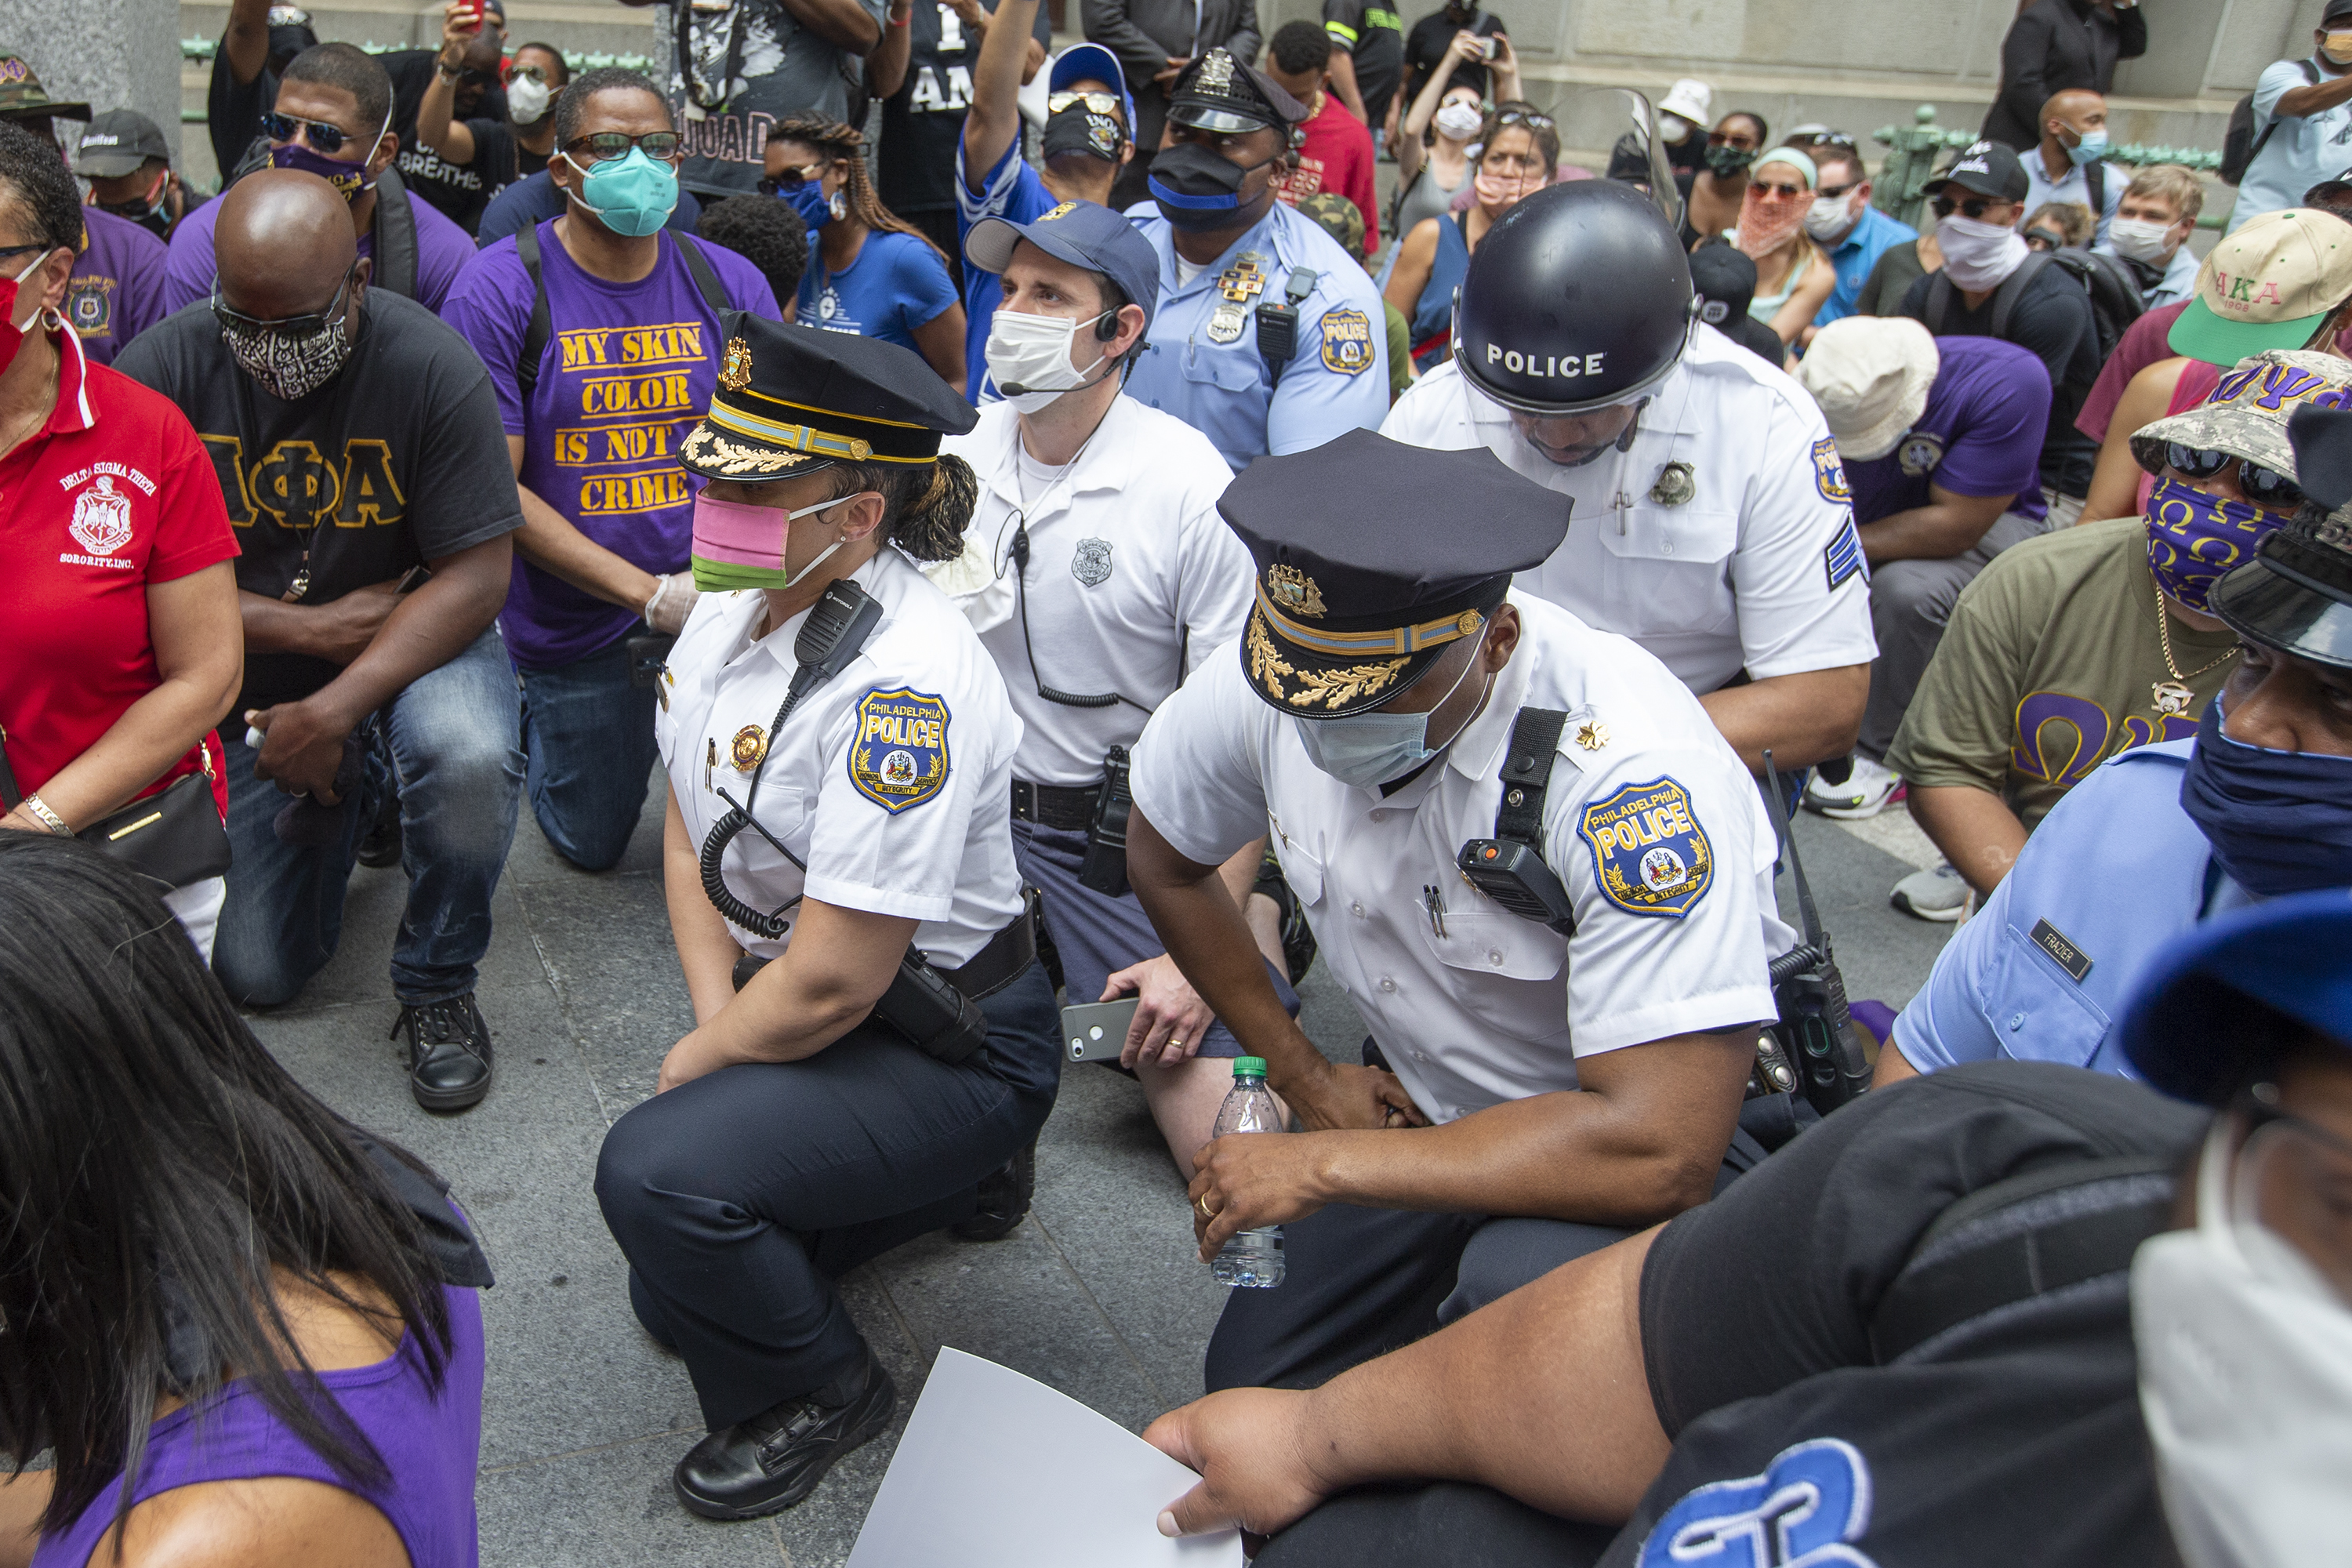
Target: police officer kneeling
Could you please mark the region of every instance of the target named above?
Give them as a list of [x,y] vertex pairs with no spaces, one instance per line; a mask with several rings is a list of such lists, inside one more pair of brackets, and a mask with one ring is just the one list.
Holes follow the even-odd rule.
[[1563,545],[1522,575],[1519,586],[1641,644],[1685,683],[1753,771],[1769,746],[1781,772],[1847,753],[1861,723],[1875,648],[1865,568],[1846,481],[1821,410],[1793,379],[1694,318],[1689,263],[1673,229],[1651,203],[1623,184],[1593,180],[1544,189],[1517,205],[1479,245],[1461,284],[1452,361],[1418,381],[1390,411],[1381,433],[1416,447],[1488,449],[1515,471],[1574,502]]
[[1010,763],[1022,732],[999,675],[962,616],[910,561],[956,555],[976,488],[968,466],[938,453],[941,433],[968,430],[973,414],[913,353],[872,339],[806,331],[730,311],[719,394],[680,449],[683,465],[709,479],[695,507],[692,564],[702,596],[659,679],[657,734],[670,784],[664,853],[670,922],[698,1023],[664,1059],[658,1094],[619,1119],[604,1141],[595,1188],[608,1225],[631,1265],[631,1300],[643,1324],[686,1360],[710,1434],[678,1463],[673,1486],[688,1510],[716,1519],[771,1514],[805,1498],[835,1459],[887,1426],[896,1392],[831,1283],[842,1271],[902,1241],[972,1215],[980,1184],[1032,1142],[1050,1110],[1057,1081],[1056,1020],[1011,850]]
[[[1357,431],[1312,451],[1255,463],[1219,501],[1255,561],[1255,604],[1234,658],[1213,660],[1161,705],[1138,742],[1129,874],[1172,957],[1311,1131],[1290,1137],[1229,1136],[1208,1146],[1191,1190],[1206,1257],[1239,1228],[1286,1225],[1288,1279],[1278,1289],[1235,1291],[1209,1349],[1207,1385],[1310,1385],[1587,1251],[1707,1198],[1722,1175],[1762,1021],[1775,1016],[1766,961],[1793,940],[1769,911],[1773,841],[1758,792],[1695,698],[1653,657],[1509,584],[1559,544],[1566,509],[1482,452],[1430,453]],[[1330,970],[1371,1029],[1364,1068],[1328,1064],[1282,1009],[1216,865],[1267,828]],[[1427,520],[1453,510],[1478,528],[1435,531]],[[1735,1169],[1761,1152],[1742,1132]]]

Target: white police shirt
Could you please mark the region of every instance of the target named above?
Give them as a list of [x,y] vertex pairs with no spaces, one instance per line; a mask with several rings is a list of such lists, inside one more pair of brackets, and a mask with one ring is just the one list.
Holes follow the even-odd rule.
[[[941,445],[971,464],[981,480],[980,500],[967,534],[983,542],[995,569],[1009,581],[1020,574],[1010,553],[1024,519],[1031,551],[1025,576],[1026,624],[1020,607],[982,635],[1024,730],[1013,771],[1029,782],[1074,789],[1099,784],[1109,746],[1132,746],[1149,713],[1181,683],[1180,647],[1192,668],[1238,636],[1252,600],[1253,568],[1248,553],[1215,510],[1231,473],[1205,436],[1121,394],[1069,468],[1024,504],[1017,412],[1006,402],[984,407],[973,430]],[[1129,700],[1101,707],[1071,707],[1040,696],[1039,684],[1067,694],[1118,693]]]
[[[1478,715],[1437,761],[1394,795],[1349,786],[1315,767],[1297,736],[1295,721],[1256,696],[1234,649],[1223,649],[1151,719],[1138,748],[1132,779],[1137,807],[1181,855],[1212,866],[1267,832],[1324,956],[1418,1107],[1441,1123],[1501,1102],[1577,1087],[1576,1059],[1694,1031],[1717,1030],[1775,1016],[1765,964],[1795,942],[1772,904],[1773,837],[1754,783],[1696,701],[1654,658],[1555,606],[1514,591],[1523,635]],[[1575,902],[1571,938],[1509,913],[1463,880],[1455,861],[1465,840],[1493,837],[1507,744],[1519,708],[1532,704],[1568,713],[1545,804],[1546,857]],[[1429,888],[1443,900],[1442,917],[1427,910]]]
[[[1663,661],[1696,693],[1714,692],[1744,670],[1753,679],[1868,663],[1877,656],[1864,562],[1844,475],[1817,405],[1793,379],[1702,324],[1678,363],[1649,398],[1631,447],[1574,468],[1554,464],[1517,435],[1507,410],[1468,384],[1451,362],[1418,381],[1391,409],[1381,433],[1403,443],[1444,450],[1485,446],[1517,473],[1574,500],[1567,537],[1547,563],[1517,576],[1517,586],[1565,606],[1593,626],[1628,636]],[[1675,500],[1670,463],[1687,464],[1689,500]]]
[[[1258,457],[1318,447],[1352,426],[1376,430],[1389,406],[1385,317],[1382,299],[1362,266],[1312,220],[1277,199],[1266,216],[1188,280],[1181,280],[1170,223],[1141,205],[1128,213],[1158,254],[1161,281],[1148,342],[1127,383],[1128,394],[1185,422],[1209,437],[1235,473]],[[1258,342],[1257,307],[1285,301],[1290,273],[1299,265],[1318,271],[1314,291],[1298,306],[1295,345],[1277,388],[1263,363]]]
[[[758,590],[703,595],[678,637],[660,682],[655,730],[672,795],[691,842],[698,847],[730,806],[717,792],[745,801],[762,737],[767,742],[756,807],[757,821],[808,864],[805,875],[749,827],[734,838],[721,859],[728,886],[742,902],[766,912],[802,894],[838,907],[917,920],[914,942],[944,969],[962,965],[1020,911],[1023,897],[1010,837],[1010,769],[1022,732],[995,668],[961,613],[901,552],[887,545],[851,579],[883,603],[884,618],[841,674],[806,692],[776,737],[767,734],[797,667],[793,646],[806,613],[751,640],[765,605]],[[736,942],[756,955],[773,959],[788,947],[791,934],[767,942],[730,924]]]

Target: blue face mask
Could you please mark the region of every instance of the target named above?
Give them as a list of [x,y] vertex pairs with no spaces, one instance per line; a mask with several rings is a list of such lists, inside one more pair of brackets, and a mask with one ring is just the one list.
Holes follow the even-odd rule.
[[2105,156],[2109,145],[2109,135],[2105,128],[2080,133],[2077,144],[2068,149],[2068,156],[2074,164],[2080,166],[2100,160]]
[[813,234],[831,220],[832,215],[831,205],[819,180],[808,180],[797,186],[778,190],[777,198],[793,207],[802,218],[807,230]]
[[1413,771],[1444,748],[1427,745],[1427,727],[1432,713],[1449,700],[1480,661],[1475,654],[1453,687],[1427,712],[1394,713],[1377,710],[1331,719],[1311,720],[1294,717],[1294,727],[1308,757],[1316,767],[1351,787],[1370,790]]
[[625,157],[600,161],[583,169],[565,153],[564,160],[583,176],[574,197],[611,230],[625,237],[641,237],[657,233],[677,205],[678,183],[675,169],[648,156],[642,148],[633,147]]
[[2265,898],[2299,891],[2352,886],[2352,757],[2263,749],[2233,740],[2223,733],[2223,713],[2219,697],[2206,708],[2181,787],[2181,807],[2205,836],[2221,869],[2248,891]]

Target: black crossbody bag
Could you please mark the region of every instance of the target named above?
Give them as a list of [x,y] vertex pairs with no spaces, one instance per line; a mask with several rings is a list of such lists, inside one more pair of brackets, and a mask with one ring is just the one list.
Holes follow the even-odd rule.
[[[199,747],[203,771],[183,776],[163,790],[125,805],[75,834],[76,838],[170,891],[226,873],[231,862],[230,843],[211,792],[213,770],[209,751]],[[0,730],[0,805],[13,811],[25,798],[5,753],[5,732]]]

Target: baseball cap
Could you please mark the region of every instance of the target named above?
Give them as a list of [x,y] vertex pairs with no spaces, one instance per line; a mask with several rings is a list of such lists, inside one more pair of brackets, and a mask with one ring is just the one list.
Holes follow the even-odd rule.
[[2023,201],[2031,191],[2028,176],[2015,152],[2000,142],[1980,140],[1962,149],[1954,163],[1942,174],[1926,183],[1922,193],[1931,199],[1951,184],[1978,195],[2005,201]]
[[1129,137],[1135,135],[1136,114],[1132,95],[1125,81],[1123,69],[1115,53],[1099,43],[1083,42],[1071,47],[1055,58],[1048,73],[1048,93],[1062,91],[1079,80],[1097,80],[1112,86],[1120,95]]
[[1758,276],[1752,260],[1732,246],[1717,240],[1703,245],[1688,258],[1696,318],[1777,367],[1783,362],[1787,350],[1770,328],[1749,314]]
[[2168,331],[2168,345],[2174,352],[2225,367],[2267,349],[2302,349],[2329,313],[2352,297],[2352,226],[2333,214],[2311,208],[2285,208],[2254,218],[2217,242],[2200,268],[2192,299]]
[[169,161],[172,153],[159,127],[145,116],[126,109],[107,111],[93,118],[78,142],[72,172],[85,178],[118,178],[137,172],[150,158]]
[[1177,77],[1170,95],[1169,122],[1220,133],[1236,133],[1260,129],[1296,125],[1307,120],[1308,109],[1268,77],[1220,47],[1208,50]]
[[1696,124],[1704,125],[1710,123],[1712,91],[1707,84],[1696,79],[1685,78],[1675,80],[1656,106],[1659,112],[1675,114]]
[[1941,362],[1935,339],[1922,323],[1906,317],[1879,318],[1853,316],[1823,326],[1800,363],[1797,377],[1819,405],[1842,458],[1859,462],[1885,457],[1923,415]]
[[90,119],[89,106],[85,102],[61,102],[48,99],[36,73],[22,58],[13,55],[0,55],[0,119],[12,120],[46,117],[87,121]]
[[2308,502],[2296,518],[2265,534],[2253,559],[2223,575],[2209,591],[2209,608],[2231,628],[2252,641],[2316,663],[2352,669],[2352,411],[2324,407],[2314,400],[2295,408],[2289,421],[2289,438],[2296,458],[2295,479]]
[[2216,1106],[2225,1104],[2281,1042],[2269,1030],[2244,1027],[2245,1001],[2252,999],[2352,1049],[2352,967],[2342,961],[2352,942],[2352,889],[2335,889],[2281,896],[2200,922],[2153,954],[2121,1023],[2121,1037],[2127,1059],[2153,1087],[2177,1099]]
[[1150,242],[1123,215],[1091,201],[1064,202],[1025,225],[1001,217],[988,217],[972,226],[965,239],[964,257],[974,268],[1000,275],[1010,262],[1017,243],[1024,239],[1060,261],[1108,277],[1147,316],[1147,331],[1157,300],[1160,273],[1158,257]]

